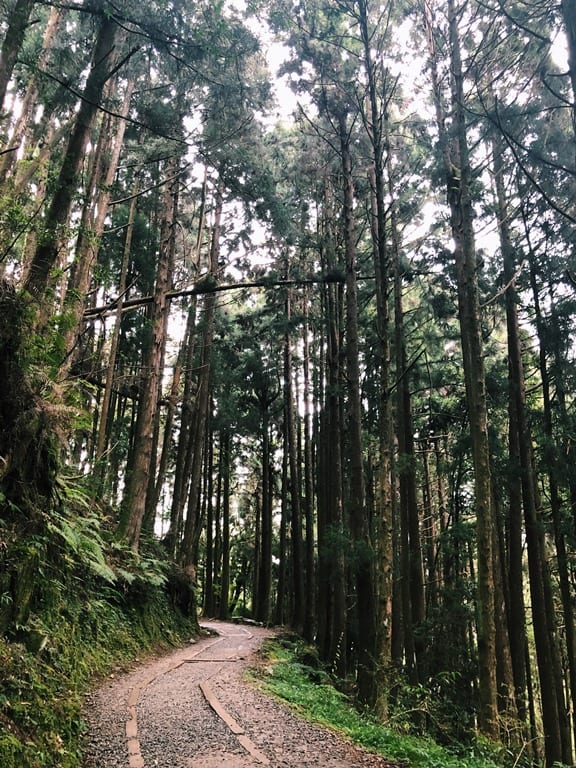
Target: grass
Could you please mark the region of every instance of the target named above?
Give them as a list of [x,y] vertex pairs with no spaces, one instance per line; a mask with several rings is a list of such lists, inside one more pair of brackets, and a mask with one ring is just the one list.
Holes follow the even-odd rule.
[[327,675],[301,661],[303,644],[298,641],[275,639],[267,643],[264,650],[266,661],[256,672],[258,683],[263,689],[284,701],[308,721],[334,729],[358,745],[383,756],[390,761],[413,768],[512,768],[519,764],[515,757],[501,748],[479,741],[471,745],[448,748],[438,744],[431,739],[402,732],[385,726],[354,708],[347,697],[334,687]]

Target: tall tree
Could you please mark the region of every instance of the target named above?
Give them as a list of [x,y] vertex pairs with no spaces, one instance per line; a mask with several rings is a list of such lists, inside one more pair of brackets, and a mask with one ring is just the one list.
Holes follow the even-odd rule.
[[95,119],[102,101],[105,85],[114,73],[117,59],[116,44],[120,36],[119,27],[114,18],[102,10],[98,17],[98,32],[94,43],[91,66],[82,95],[81,102],[63,159],[53,195],[46,214],[43,233],[33,258],[23,287],[35,297],[39,298],[50,283],[50,272],[57,263],[60,252],[64,245],[66,234],[65,229],[68,222],[80,172]]
[[[196,565],[196,549],[201,530],[200,500],[199,493],[201,472],[203,467],[204,449],[211,400],[210,395],[212,364],[212,350],[217,296],[212,292],[205,297],[202,337],[200,355],[200,369],[194,406],[194,427],[189,437],[190,444],[188,449],[191,453],[190,484],[187,512],[180,552],[180,559],[187,566]],[[212,281],[217,281],[220,253],[221,222],[223,201],[223,191],[221,185],[217,185],[214,194],[214,208],[211,232],[209,263],[209,274]]]
[[121,530],[132,548],[138,550],[142,525],[146,509],[146,497],[148,489],[148,478],[151,471],[155,475],[155,466],[151,466],[154,422],[162,380],[162,365],[165,348],[170,301],[167,295],[172,286],[180,179],[179,171],[180,157],[177,153],[166,164],[167,182],[164,187],[159,258],[151,314],[151,336],[147,354],[143,362],[143,371],[133,465],[127,481]]
[[6,21],[6,33],[0,51],[0,110],[4,105],[7,89],[28,27],[30,15],[35,4],[35,0],[17,0],[11,6]]
[[452,115],[451,131],[448,126],[439,74],[438,52],[435,42],[437,32],[432,21],[434,11],[429,3],[424,5],[424,20],[428,34],[431,74],[439,140],[447,192],[456,271],[462,349],[474,468],[478,571],[477,609],[480,698],[480,726],[485,733],[496,737],[498,733],[493,567],[494,567],[492,534],[494,523],[492,507],[485,372],[483,359],[481,319],[477,278],[477,256],[473,223],[474,217],[471,193],[472,168],[470,162],[459,23],[462,13],[453,0],[447,0],[447,12],[450,70],[450,104]]
[[376,603],[373,552],[369,528],[363,461],[362,438],[362,410],[361,406],[356,265],[355,201],[351,149],[350,129],[345,108],[341,107],[336,115],[340,142],[343,184],[343,200],[346,289],[346,375],[348,390],[347,425],[348,469],[348,496],[347,503],[350,528],[355,549],[355,575],[358,669],[358,688],[360,700],[367,704],[373,704],[376,698],[375,662],[376,658]]

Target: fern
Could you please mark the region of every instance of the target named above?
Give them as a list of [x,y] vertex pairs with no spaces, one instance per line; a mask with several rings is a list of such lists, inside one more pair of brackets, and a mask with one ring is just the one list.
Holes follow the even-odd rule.
[[55,513],[47,527],[62,539],[66,548],[72,552],[81,566],[87,567],[92,573],[110,584],[116,583],[118,579],[117,575],[108,562],[106,556],[106,544],[99,529],[99,519],[93,516],[87,517],[77,516],[73,522],[63,513]]
[[91,571],[109,584],[115,584],[118,579],[117,575],[111,567],[104,562],[104,563],[95,560],[91,560],[87,562],[87,564]]

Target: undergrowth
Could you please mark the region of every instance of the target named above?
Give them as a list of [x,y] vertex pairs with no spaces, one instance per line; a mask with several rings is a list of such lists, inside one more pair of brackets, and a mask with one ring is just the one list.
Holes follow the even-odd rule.
[[366,713],[362,713],[353,707],[347,696],[336,688],[327,674],[316,664],[309,665],[310,651],[301,640],[280,638],[268,641],[264,648],[266,662],[256,672],[259,685],[288,704],[307,720],[336,730],[358,745],[383,756],[390,761],[412,768],[514,768],[521,764],[516,756],[512,755],[504,748],[478,740],[472,744],[464,745],[443,746],[428,738],[385,726]]
[[[19,542],[4,529],[4,573],[22,574],[22,562],[32,562],[34,570],[31,579],[30,598],[19,620],[6,624],[0,642],[0,768],[79,768],[82,764],[82,702],[89,689],[99,678],[117,672],[142,655],[179,644],[197,631],[195,612],[180,611],[179,601],[184,591],[176,573],[150,548],[138,556],[119,545],[92,521],[53,516],[45,531],[34,540]],[[5,600],[14,600],[9,592],[4,592]]]

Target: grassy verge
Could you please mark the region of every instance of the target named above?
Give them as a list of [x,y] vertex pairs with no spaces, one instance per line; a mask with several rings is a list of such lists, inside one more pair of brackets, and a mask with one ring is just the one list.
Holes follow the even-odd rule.
[[401,732],[385,726],[355,709],[344,694],[338,691],[324,673],[302,661],[307,656],[301,642],[279,639],[267,643],[264,650],[266,661],[255,673],[259,685],[265,690],[286,702],[307,720],[336,730],[355,743],[400,765],[407,765],[411,768],[511,768],[519,764],[514,756],[483,742],[450,748],[442,746],[429,739]]

